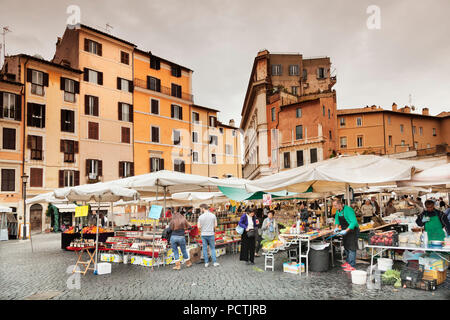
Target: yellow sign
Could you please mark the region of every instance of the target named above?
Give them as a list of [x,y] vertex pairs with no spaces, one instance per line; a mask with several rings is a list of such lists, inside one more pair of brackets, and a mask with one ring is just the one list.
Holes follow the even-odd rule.
[[75,208],[75,217],[84,217],[88,215],[89,206],[79,206]]

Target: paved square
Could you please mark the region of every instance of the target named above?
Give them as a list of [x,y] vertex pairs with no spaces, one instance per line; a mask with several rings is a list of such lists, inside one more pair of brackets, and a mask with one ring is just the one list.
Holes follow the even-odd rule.
[[[391,299],[422,300],[432,299],[445,300],[450,299],[450,277],[434,292],[410,289],[395,289],[391,286],[383,286],[381,290],[368,290],[365,285],[352,285],[349,274],[342,271],[338,266],[325,273],[310,273],[309,277],[295,275],[282,272],[282,261],[287,255],[281,252],[277,257],[274,272],[264,270],[264,257],[255,258],[255,266],[248,266],[241,262],[238,255],[228,255],[219,257],[220,266],[205,268],[203,264],[197,264],[188,269],[183,266],[181,271],[174,271],[171,266],[155,268],[119,263],[112,265],[112,273],[107,275],[94,275],[90,272],[80,278],[78,290],[71,273],[65,273],[69,266],[73,266],[76,260],[75,253],[59,249],[61,234],[41,234],[33,237],[33,254],[29,242],[13,240],[0,243],[0,300],[35,298],[73,300],[97,299],[103,300],[116,299],[161,299],[165,300],[200,299],[211,299],[228,300],[249,299],[264,300],[269,299],[281,300],[291,299],[324,300],[361,299],[368,300]],[[359,265],[360,270],[368,265]]]

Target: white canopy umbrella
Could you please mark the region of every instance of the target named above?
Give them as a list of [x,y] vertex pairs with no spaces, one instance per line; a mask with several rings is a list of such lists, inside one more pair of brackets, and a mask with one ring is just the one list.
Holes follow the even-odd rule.
[[55,195],[54,191],[50,192],[48,192],[46,193],[40,194],[32,198],[26,200],[26,204],[45,203],[67,203],[68,201],[69,200],[65,199],[56,198]]
[[425,186],[446,185],[450,185],[450,162],[442,165],[433,167],[422,171],[414,175],[410,180],[406,181],[399,181],[398,186],[406,187],[417,186]]
[[409,180],[414,172],[418,170],[422,170],[433,165],[432,163],[406,161],[371,155],[359,155],[355,156],[342,156],[285,171],[253,181],[246,185],[247,190],[252,192],[259,191],[269,191],[286,190],[296,192],[305,192],[311,185],[313,188],[313,192],[340,192],[345,191],[348,186],[354,188],[377,185],[385,185],[390,184],[395,185],[395,181]]
[[97,273],[98,249],[98,240],[99,220],[100,202],[113,202],[121,200],[135,200],[139,198],[139,195],[137,191],[106,183],[97,183],[95,184],[90,184],[59,189],[54,190],[55,197],[68,199],[70,201],[94,201],[98,202],[96,237],[95,271]]
[[9,207],[7,207],[0,205],[0,213],[11,213],[12,211],[13,210]]
[[212,204],[217,203],[222,203],[230,201],[231,200],[227,197],[221,192],[183,192],[185,193],[180,193],[172,194],[172,199],[177,200],[184,202],[189,202],[193,205],[197,205],[206,202],[207,200],[211,200]]

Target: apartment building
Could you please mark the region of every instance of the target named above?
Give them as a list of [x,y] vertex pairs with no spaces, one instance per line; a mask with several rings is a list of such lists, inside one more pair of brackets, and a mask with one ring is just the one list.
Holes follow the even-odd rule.
[[[336,77],[332,75],[330,57],[310,58],[305,58],[300,54],[278,53],[270,53],[267,49],[258,53],[254,61],[241,114],[242,118],[240,127],[244,133],[244,151],[243,177],[249,179],[255,179],[292,166],[292,163],[305,164],[327,158],[335,152],[333,129],[336,118],[336,96],[332,88],[336,82]],[[297,109],[301,110],[301,116],[297,116]],[[301,152],[304,156],[301,162]]]
[[191,122],[190,115],[190,106],[193,102],[192,89],[192,70],[136,48],[134,55],[134,95],[135,107],[134,111],[135,125],[134,148],[136,168],[136,174],[142,174],[162,170],[170,170],[187,173],[191,173],[190,161],[191,135],[190,126]]
[[[32,197],[52,190],[59,187],[80,185],[80,156],[79,151],[80,127],[78,122],[80,99],[80,83],[81,71],[70,67],[57,64],[45,60],[38,56],[20,54],[6,57],[2,73],[8,78],[21,84],[24,88],[20,93],[23,97],[23,113],[20,112],[20,99],[16,101],[16,118],[22,122],[16,124],[16,144],[15,161],[19,161],[16,166],[22,169],[15,172],[16,180],[20,177],[22,172],[29,176],[27,187],[27,197]],[[45,210],[47,205],[35,204],[27,209],[27,219],[30,223],[31,231],[42,231],[46,223]],[[4,117],[1,121],[2,125],[11,126],[11,120]],[[23,217],[23,210],[19,216],[19,224]],[[13,144],[12,133],[10,143]],[[3,100],[4,107],[8,106]],[[20,203],[17,207],[23,208]]]
[[191,105],[191,134],[192,138],[191,151],[192,158],[191,161],[192,173],[200,175],[219,178],[235,177],[242,178],[242,170],[240,158],[240,133],[238,128],[234,126],[234,119],[228,125],[221,123],[218,119],[218,110],[198,105]]
[[22,165],[23,161],[22,157],[23,153],[22,151],[23,147],[22,141],[23,131],[23,103],[22,98],[23,84],[15,81],[13,76],[9,81],[5,76],[5,80],[0,78],[0,133],[1,137],[0,154],[0,174],[1,178],[0,197],[0,201],[2,204],[12,208],[14,213],[23,212],[22,189]]
[[83,71],[81,82],[80,94],[82,106],[79,116],[80,140],[79,148],[80,152],[80,180],[81,184],[112,180],[127,176],[134,175],[134,150],[133,143],[134,139],[133,80],[133,53],[136,45],[85,25],[81,24],[79,28],[66,28],[62,38],[58,38],[55,54],[52,61],[57,64],[69,66]]
[[407,106],[400,108],[394,103],[391,110],[387,110],[377,106],[370,107],[338,110],[338,130],[339,142],[338,151],[343,154],[376,154],[381,155],[401,153],[415,150],[430,149],[434,148],[439,145],[450,144],[450,114],[445,112],[436,116],[429,115],[429,108],[423,108],[421,113],[414,113],[413,107]]

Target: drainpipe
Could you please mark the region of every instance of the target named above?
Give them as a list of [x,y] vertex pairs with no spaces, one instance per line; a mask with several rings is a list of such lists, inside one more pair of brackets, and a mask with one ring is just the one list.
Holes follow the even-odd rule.
[[384,153],[386,156],[386,146],[385,131],[385,115],[383,111],[383,130],[384,146]]
[[[25,138],[26,131],[26,121],[27,117],[26,113],[27,109],[26,100],[26,93],[27,75],[27,71],[26,67],[29,60],[29,58],[27,58],[24,64],[23,72],[24,74],[23,80],[24,78],[23,94],[24,98],[23,105],[23,127],[22,148],[22,177],[25,173],[25,167],[26,137]],[[26,221],[26,204],[24,200],[24,222]],[[24,195],[25,190],[23,188],[24,185],[22,181],[22,192]],[[19,58],[19,67],[21,63],[21,61],[20,56]],[[31,233],[31,222],[30,224],[30,235]],[[26,230],[26,225],[24,224],[24,230]]]
[[411,116],[410,121],[411,125],[412,139],[412,144],[414,148],[414,151],[415,149],[417,153],[417,151],[415,147],[414,135],[413,126],[413,119]]

